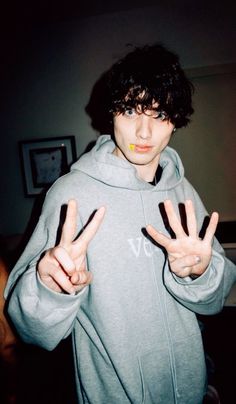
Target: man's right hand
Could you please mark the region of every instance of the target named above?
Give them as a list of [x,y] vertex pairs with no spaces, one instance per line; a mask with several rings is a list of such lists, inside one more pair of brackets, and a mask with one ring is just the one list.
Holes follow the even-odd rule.
[[86,264],[86,254],[89,243],[95,235],[104,217],[105,211],[104,206],[97,210],[92,219],[80,236],[76,240],[77,222],[77,205],[75,200],[71,199],[68,203],[66,217],[62,230],[61,237],[59,245],[46,251],[46,252],[38,264],[38,273],[43,283],[49,288],[57,292],[66,292],[70,294],[73,294],[81,290],[86,286],[91,283],[92,277],[91,272],[87,271]]

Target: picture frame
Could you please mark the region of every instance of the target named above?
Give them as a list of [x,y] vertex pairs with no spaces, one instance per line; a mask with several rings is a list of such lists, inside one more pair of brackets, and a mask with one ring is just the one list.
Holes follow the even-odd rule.
[[19,141],[19,145],[20,159],[23,178],[24,190],[25,196],[30,197],[40,194],[45,188],[49,188],[55,180],[69,171],[69,167],[76,160],[76,145],[74,136],[66,136],[62,137],[53,137]]

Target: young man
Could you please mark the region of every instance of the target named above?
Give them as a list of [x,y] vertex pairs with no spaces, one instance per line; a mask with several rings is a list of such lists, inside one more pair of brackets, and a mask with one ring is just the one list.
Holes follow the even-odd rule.
[[[174,130],[187,124],[192,113],[191,98],[192,88],[179,64],[178,57],[158,44],[136,49],[114,65],[109,74],[110,105],[109,109],[114,125],[114,135],[101,135],[93,149],[72,166],[71,172],[57,180],[48,192],[39,222],[29,243],[11,275],[8,285],[10,293],[9,312],[23,340],[52,350],[64,338],[72,332],[78,402],[95,404],[160,403],[200,404],[204,396],[206,380],[205,363],[200,331],[195,313],[212,314],[221,310],[225,297],[236,278],[235,266],[224,257],[223,250],[214,238],[218,217],[217,213],[212,214],[204,237],[198,237],[207,213],[197,193],[185,178],[182,164],[178,155],[168,144]],[[61,231],[60,220],[62,205],[67,205],[66,218]]]

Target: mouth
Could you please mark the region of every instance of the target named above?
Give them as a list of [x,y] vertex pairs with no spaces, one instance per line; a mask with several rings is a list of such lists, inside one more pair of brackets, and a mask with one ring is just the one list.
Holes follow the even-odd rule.
[[151,151],[152,147],[153,146],[147,145],[143,145],[129,144],[129,149],[132,151],[139,153],[146,153],[150,151]]

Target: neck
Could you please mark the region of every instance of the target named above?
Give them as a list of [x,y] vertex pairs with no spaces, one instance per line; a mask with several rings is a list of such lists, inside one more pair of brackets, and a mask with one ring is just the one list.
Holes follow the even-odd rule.
[[134,164],[135,167],[137,171],[139,177],[143,180],[147,182],[152,182],[154,179],[159,163],[159,161],[154,161],[156,162],[152,162],[148,165],[138,165]]
[[160,154],[159,154],[152,160],[148,163],[144,164],[136,164],[127,159],[120,149],[116,146],[112,153],[118,157],[125,160],[130,162],[131,165],[135,167],[139,177],[143,180],[147,182],[151,182],[153,181],[159,164]]

